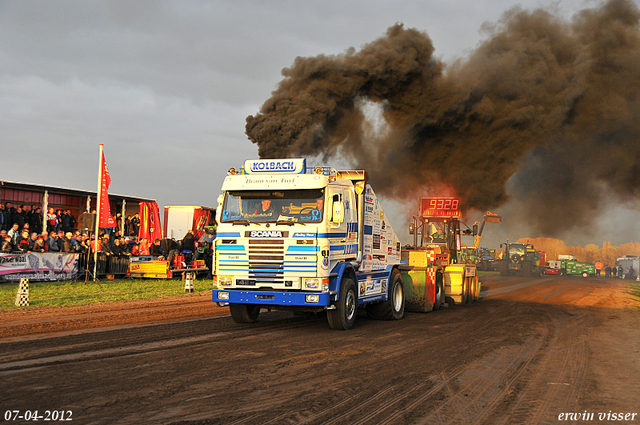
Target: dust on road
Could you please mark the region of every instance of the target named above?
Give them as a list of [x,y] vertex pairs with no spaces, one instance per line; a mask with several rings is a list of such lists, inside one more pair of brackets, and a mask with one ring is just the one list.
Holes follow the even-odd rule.
[[[258,324],[237,325],[228,316],[228,309],[194,298],[189,306],[174,306],[172,299],[163,306],[125,304],[105,312],[104,307],[65,314],[53,311],[3,317],[0,344],[0,396],[2,410],[64,409],[73,411],[73,422],[99,424],[123,423],[344,424],[427,424],[431,423],[488,424],[558,423],[559,414],[568,413],[640,413],[637,397],[640,392],[640,318],[637,299],[630,295],[626,282],[618,280],[545,277],[541,279],[503,278],[493,275],[483,277],[483,301],[465,306],[456,306],[426,314],[408,313],[402,321],[371,321],[362,313],[351,331],[331,331],[322,315],[303,317],[284,312],[261,312]],[[38,337],[29,337],[31,331],[40,332]]]

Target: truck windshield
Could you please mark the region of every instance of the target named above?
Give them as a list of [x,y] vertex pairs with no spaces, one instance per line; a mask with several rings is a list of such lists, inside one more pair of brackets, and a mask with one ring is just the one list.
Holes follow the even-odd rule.
[[226,193],[223,210],[221,215],[223,223],[298,223],[319,223],[323,221],[324,199],[324,189],[304,189],[298,190],[231,191]]
[[525,246],[522,244],[511,244],[509,250],[510,252],[510,256],[517,255],[518,255],[518,257],[524,256],[525,252]]

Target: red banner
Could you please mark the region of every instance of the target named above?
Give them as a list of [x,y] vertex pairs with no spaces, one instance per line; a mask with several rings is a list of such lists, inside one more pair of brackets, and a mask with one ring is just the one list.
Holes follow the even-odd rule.
[[199,209],[194,210],[194,216],[193,220],[192,229],[196,238],[199,239],[204,233],[204,227],[209,223],[210,215],[211,214],[209,210]]
[[110,206],[108,194],[108,189],[110,185],[111,181],[104,154],[101,150],[101,166],[100,189],[99,222],[98,226],[101,228],[107,228],[116,227],[117,224],[110,211]]

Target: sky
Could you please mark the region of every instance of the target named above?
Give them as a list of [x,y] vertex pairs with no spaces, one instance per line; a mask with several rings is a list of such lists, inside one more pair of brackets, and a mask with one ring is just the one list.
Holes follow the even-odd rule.
[[[281,71],[294,63],[295,58],[342,54],[350,47],[357,49],[381,36],[396,23],[425,32],[433,42],[436,57],[447,63],[470,55],[487,34],[483,31],[514,6],[526,9],[544,8],[567,20],[581,9],[598,6],[599,2],[580,0],[540,1],[476,0],[388,1],[194,1],[0,1],[0,144],[3,160],[0,169],[0,180],[57,186],[96,191],[99,151],[102,142],[112,182],[110,193],[157,199],[159,205],[202,205],[215,207],[222,181],[229,167],[240,167],[245,159],[258,158],[258,150],[245,133],[245,118],[258,112],[283,78]],[[583,244],[612,241],[615,245],[640,239],[637,203],[614,200],[589,228],[563,236],[566,243]],[[503,225],[487,225],[483,242],[493,247],[507,238],[538,237],[508,203],[492,212],[504,215]],[[410,206],[390,201],[384,204],[393,226],[403,241],[408,242],[407,219],[418,204]],[[464,219],[470,224],[482,217],[478,211]],[[341,166],[340,161],[332,160],[326,165]]]

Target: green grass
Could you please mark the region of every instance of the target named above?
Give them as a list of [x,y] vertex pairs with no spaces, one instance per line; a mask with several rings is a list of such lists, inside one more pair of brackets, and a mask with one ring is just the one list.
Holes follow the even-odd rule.
[[632,295],[638,298],[640,298],[640,283],[636,282],[634,282],[629,284],[629,288],[631,292]]
[[[30,307],[15,307],[15,301],[19,285],[18,283],[0,283],[0,310],[4,311],[13,309],[46,306],[77,306],[105,302],[127,301],[160,298],[173,296],[190,295],[184,291],[184,284],[183,280],[165,279],[121,279],[117,280],[101,280],[97,282],[89,281],[85,285],[84,281],[38,282],[33,282],[29,284]],[[212,290],[212,281],[208,279],[194,281],[195,293]]]

